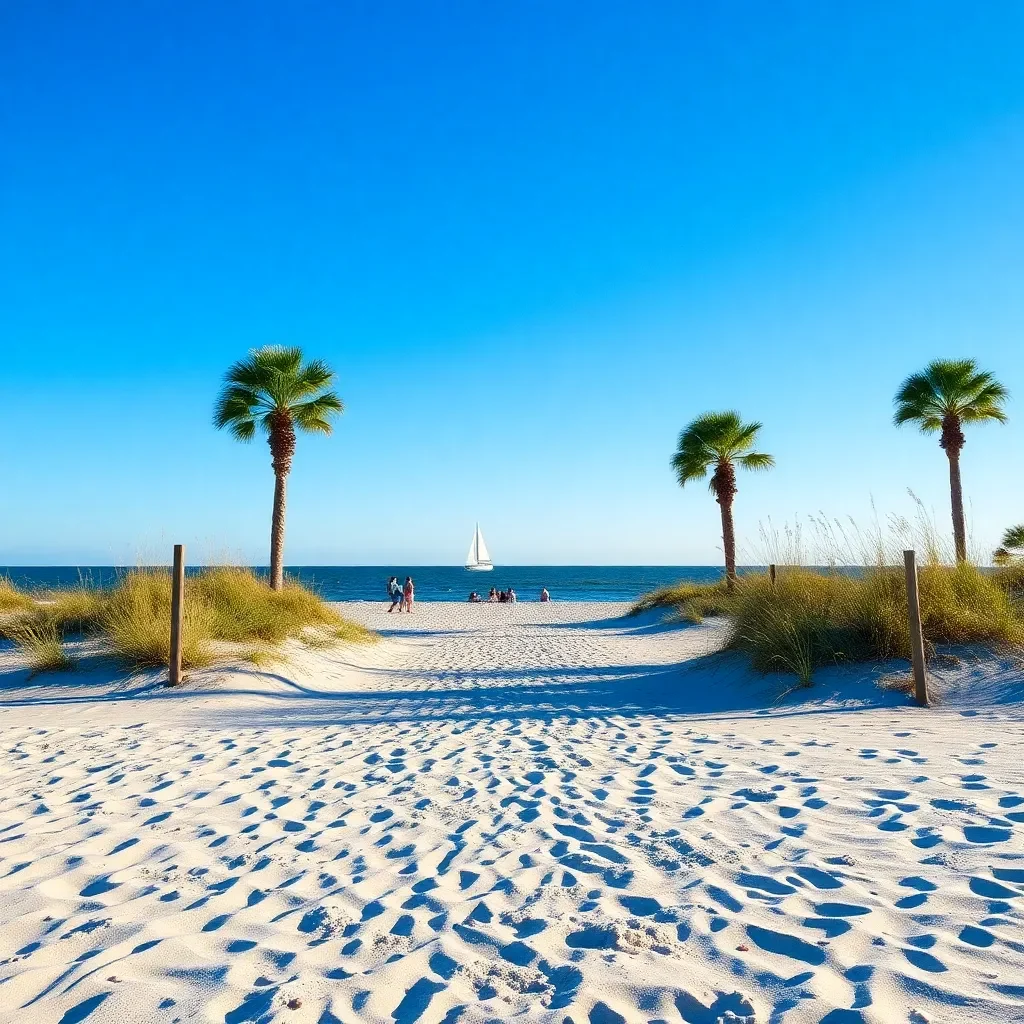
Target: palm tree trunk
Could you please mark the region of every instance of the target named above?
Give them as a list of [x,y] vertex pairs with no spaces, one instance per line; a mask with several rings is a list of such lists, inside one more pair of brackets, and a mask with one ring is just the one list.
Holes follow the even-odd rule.
[[721,503],[720,507],[721,511],[723,544],[725,556],[725,565],[727,586],[730,591],[734,589],[736,578],[735,538],[732,509],[732,501],[731,497],[726,501]]
[[296,441],[294,426],[290,414],[282,409],[273,413],[268,439],[272,455],[272,464],[275,475],[274,502],[272,520],[270,566],[270,584],[273,591],[283,590],[283,559],[286,503],[286,479],[290,469]]
[[959,451],[949,450],[947,454],[949,461],[949,469],[952,519],[956,560],[963,563],[967,560],[965,520],[959,458]]
[[735,585],[736,572],[735,536],[732,509],[734,496],[736,492],[735,471],[731,462],[723,461],[718,464],[712,479],[712,485],[721,511],[723,547],[725,558],[725,567],[727,588],[732,591]]
[[963,562],[967,560],[965,517],[963,506],[963,497],[959,459],[965,440],[958,417],[949,414],[943,421],[940,445],[946,452],[949,462],[951,510],[956,561]]
[[274,500],[272,518],[270,561],[270,585],[273,590],[280,592],[283,588],[283,560],[286,502],[286,475],[282,473],[275,473],[275,479]]

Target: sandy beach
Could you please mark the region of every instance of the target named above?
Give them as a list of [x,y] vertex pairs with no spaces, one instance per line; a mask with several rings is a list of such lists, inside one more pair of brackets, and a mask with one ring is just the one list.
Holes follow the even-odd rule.
[[504,606],[423,603],[410,615],[386,615],[381,605],[349,604],[342,611],[383,634],[378,645],[321,651],[292,645],[288,660],[267,670],[234,665],[195,672],[180,690],[168,691],[154,672],[124,677],[100,659],[72,673],[28,679],[13,649],[0,650],[0,1020],[42,1022],[463,1022],[506,1020],[825,1024],[1024,1021],[1024,733],[1024,673],[1014,664],[970,656],[934,677],[941,705],[924,711],[878,686],[876,666],[820,672],[815,687],[774,702],[787,680],[756,675],[721,648],[722,625],[668,627],[656,616],[624,619],[625,605],[587,603]]

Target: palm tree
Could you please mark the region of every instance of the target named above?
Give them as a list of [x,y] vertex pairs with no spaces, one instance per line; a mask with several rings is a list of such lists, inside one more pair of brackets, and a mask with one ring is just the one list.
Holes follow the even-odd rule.
[[694,480],[704,479],[712,465],[715,469],[710,480],[710,488],[720,505],[727,585],[730,590],[734,587],[736,575],[735,538],[732,510],[734,496],[737,490],[735,468],[736,463],[750,470],[768,469],[774,466],[773,456],[753,450],[761,423],[743,424],[737,412],[705,413],[691,422],[680,434],[676,451],[671,461],[680,486]]
[[271,452],[275,481],[270,558],[270,585],[275,590],[283,589],[283,554],[287,475],[290,471],[296,443],[296,429],[328,435],[332,432],[331,418],[345,410],[341,399],[329,388],[335,377],[333,371],[320,359],[304,363],[301,349],[271,345],[250,351],[249,357],[234,364],[225,375],[223,387],[216,404],[214,422],[218,429],[227,427],[236,439],[248,442],[256,435],[258,425],[266,434]]
[[948,458],[955,553],[957,561],[967,561],[966,534],[960,467],[960,453],[965,443],[961,425],[992,420],[1004,423],[1007,418],[1002,406],[1009,392],[990,372],[979,371],[974,360],[935,360],[928,365],[923,372],[911,375],[902,384],[894,399],[895,407],[894,422],[898,426],[911,422],[917,423],[923,433],[941,431],[940,444]]
[[1024,524],[1008,527],[1003,534],[1000,547],[993,553],[993,563],[997,565],[1008,565],[1024,553]]

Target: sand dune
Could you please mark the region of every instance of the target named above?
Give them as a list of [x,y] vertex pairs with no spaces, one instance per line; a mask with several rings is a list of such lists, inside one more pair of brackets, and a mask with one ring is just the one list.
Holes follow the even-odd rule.
[[897,1022],[1024,1021],[1024,743],[1020,669],[988,659],[967,660],[937,681],[945,704],[925,711],[875,687],[876,670],[827,671],[814,689],[772,704],[784,681],[755,675],[720,647],[721,626],[668,628],[655,619],[625,620],[613,605],[423,606],[400,618],[367,604],[345,610],[385,634],[376,647],[324,652],[293,648],[288,662],[264,673],[233,666],[196,673],[180,691],[166,691],[154,674],[122,679],[101,662],[67,676],[28,680],[13,651],[0,651],[0,1020],[98,1024],[133,1021],[476,1022],[512,1019],[585,1022]]

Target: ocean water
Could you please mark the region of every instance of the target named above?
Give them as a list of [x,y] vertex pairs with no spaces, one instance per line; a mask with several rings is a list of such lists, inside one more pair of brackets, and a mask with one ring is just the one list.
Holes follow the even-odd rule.
[[[395,574],[402,582],[407,574],[414,577],[417,600],[438,601],[466,600],[473,589],[485,596],[492,586],[502,589],[513,587],[520,601],[538,601],[541,589],[546,586],[553,600],[630,601],[655,588],[684,580],[706,582],[722,578],[723,569],[712,566],[519,566],[497,567],[492,572],[470,572],[459,566],[296,566],[286,568],[287,573],[331,601],[370,600],[385,601],[387,577]],[[36,567],[0,566],[0,574],[21,588],[42,589],[84,584],[98,586],[111,585],[126,569],[122,567]],[[256,567],[256,572],[266,574],[266,567]],[[196,567],[189,567],[189,572],[201,571]]]

